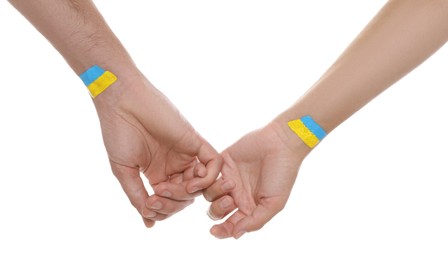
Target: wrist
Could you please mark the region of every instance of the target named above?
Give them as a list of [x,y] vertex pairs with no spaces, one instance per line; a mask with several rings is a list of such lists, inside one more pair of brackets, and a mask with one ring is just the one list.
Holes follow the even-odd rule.
[[296,156],[300,158],[304,158],[310,153],[312,149],[305,144],[288,126],[288,121],[294,120],[284,114],[281,114],[272,121],[269,125],[274,129],[278,136],[282,141],[286,148],[292,152]]
[[117,78],[117,80],[103,91],[101,94],[92,99],[98,114],[101,115],[106,113],[108,114],[113,111],[125,110],[125,109],[130,107],[132,100],[136,100],[135,97],[141,95],[142,95],[142,91],[145,91],[153,87],[140,72],[137,70],[130,73],[125,73],[118,71],[111,71]]

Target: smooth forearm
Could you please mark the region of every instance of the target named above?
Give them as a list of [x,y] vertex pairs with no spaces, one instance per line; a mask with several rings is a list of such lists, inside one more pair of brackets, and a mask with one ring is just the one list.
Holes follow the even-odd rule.
[[127,52],[101,16],[92,1],[88,0],[9,0],[9,2],[31,22],[36,29],[45,36],[65,59],[73,70],[79,75],[93,65],[98,65],[106,69],[113,71],[120,78],[127,77],[135,72],[136,68]]
[[[296,103],[275,120],[281,127],[285,128],[287,122],[310,114],[328,133],[382,92],[420,64],[441,47],[448,39],[448,1],[397,0],[388,2],[378,14],[328,70]],[[298,138],[290,131],[285,131],[289,138]]]

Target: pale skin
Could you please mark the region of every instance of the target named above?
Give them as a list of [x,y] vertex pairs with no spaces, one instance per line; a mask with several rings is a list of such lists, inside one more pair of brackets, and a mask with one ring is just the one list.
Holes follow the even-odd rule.
[[[147,227],[152,227],[156,221],[163,220],[191,204],[204,188],[210,186],[217,177],[222,165],[222,159],[218,152],[200,136],[167,98],[151,84],[137,68],[123,46],[110,29],[91,0],[10,0],[9,2],[29,20],[51,43],[65,59],[75,73],[79,75],[92,66],[97,65],[114,73],[119,78],[116,82],[93,100],[101,125],[104,142],[112,170],[132,204],[141,215]],[[145,175],[154,192],[163,196],[152,195],[146,190],[141,174]]]
[[[222,176],[203,195],[211,201],[210,214],[213,219],[221,219],[237,209],[226,221],[213,227],[210,232],[218,238],[232,237],[239,238],[245,233],[259,229],[278,213],[285,206],[302,162],[311,151],[287,126],[287,122],[309,114],[329,133],[367,103],[421,63],[448,40],[448,1],[395,0],[389,2],[322,77],[296,103],[266,126],[245,136],[222,153],[226,163],[222,166]],[[210,185],[216,178],[221,167],[221,159],[214,149],[198,134],[167,99],[140,73],[123,47],[107,26],[91,1],[59,0],[9,0],[13,5],[51,42],[77,74],[96,64],[115,73],[119,80],[94,101],[101,123],[104,141],[113,171],[132,203],[142,216],[146,225],[150,227],[158,220],[163,220],[190,204],[201,189]],[[144,173],[157,195],[149,196],[140,177],[140,172]]]
[[[448,0],[391,0],[380,11],[352,43],[320,78],[295,104],[275,118],[267,126],[246,135],[221,153],[224,159],[221,177],[209,188],[204,193],[205,198],[212,202],[208,213],[212,219],[221,219],[231,214],[225,221],[212,227],[210,233],[219,238],[240,237],[246,233],[260,229],[285,206],[302,162],[311,151],[287,126],[287,122],[309,114],[329,133],[369,102],[428,58],[448,41]],[[234,186],[231,190],[223,188],[227,185]]]

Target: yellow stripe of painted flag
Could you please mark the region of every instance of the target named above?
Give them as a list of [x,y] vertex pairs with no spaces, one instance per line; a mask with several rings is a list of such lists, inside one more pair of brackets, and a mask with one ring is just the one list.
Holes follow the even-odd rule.
[[298,120],[293,120],[288,122],[288,126],[300,137],[305,144],[311,148],[313,148],[319,143],[319,139],[306,127],[300,119],[296,119]]
[[117,77],[112,73],[108,71],[106,71],[88,86],[87,87],[92,97],[93,98],[94,98],[103,92],[103,91],[117,80]]

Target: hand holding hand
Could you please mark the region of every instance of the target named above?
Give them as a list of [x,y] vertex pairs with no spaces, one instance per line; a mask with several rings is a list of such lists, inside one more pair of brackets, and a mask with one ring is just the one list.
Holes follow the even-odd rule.
[[[195,196],[199,195],[201,190],[211,185],[217,177],[222,165],[221,157],[191,126],[168,99],[161,93],[142,75],[137,75],[130,80],[119,80],[100,95],[94,99],[100,120],[104,143],[109,157],[112,170],[132,204],[142,216],[147,227],[152,227],[156,220],[162,220],[192,203]],[[165,197],[154,195],[150,197],[139,174],[145,174],[153,190]]]
[[[209,211],[210,218],[220,219],[237,209],[225,222],[212,227],[211,233],[218,238],[241,237],[244,233],[260,229],[275,215],[283,209],[288,199],[302,161],[309,152],[308,148],[297,149],[297,146],[303,147],[296,136],[282,125],[273,122],[262,129],[249,133],[227,149],[222,153],[224,164],[221,172],[222,176],[212,186],[205,190],[204,195],[206,199],[212,202]],[[294,144],[290,142],[290,138],[295,138]]]

